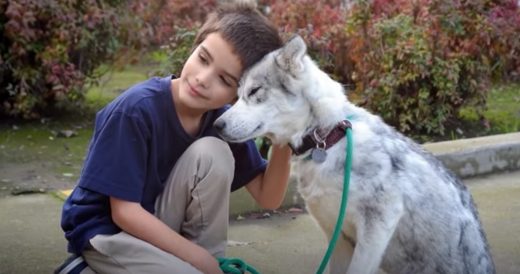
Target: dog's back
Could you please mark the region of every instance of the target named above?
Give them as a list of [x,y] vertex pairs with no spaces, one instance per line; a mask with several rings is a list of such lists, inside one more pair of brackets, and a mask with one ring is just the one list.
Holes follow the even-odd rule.
[[398,189],[404,212],[386,250],[382,262],[381,267],[391,273],[494,273],[494,267],[485,235],[481,227],[476,208],[469,192],[462,182],[443,166],[441,162],[418,145],[386,125],[379,119],[369,119],[369,126],[375,135],[366,141],[368,150],[363,152],[364,143],[356,143],[357,154],[373,154],[377,146],[381,149],[380,153],[387,156],[375,158],[369,156],[365,158],[365,163],[356,163],[365,166],[386,165],[390,166],[374,170],[383,173],[378,175],[373,174],[374,178],[386,178],[385,187]]

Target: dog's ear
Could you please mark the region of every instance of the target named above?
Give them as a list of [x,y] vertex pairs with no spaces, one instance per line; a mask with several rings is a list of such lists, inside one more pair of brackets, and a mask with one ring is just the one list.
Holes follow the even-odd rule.
[[275,59],[276,64],[281,68],[286,71],[295,76],[304,69],[303,60],[306,53],[307,48],[305,43],[303,39],[299,35],[295,35],[281,48]]

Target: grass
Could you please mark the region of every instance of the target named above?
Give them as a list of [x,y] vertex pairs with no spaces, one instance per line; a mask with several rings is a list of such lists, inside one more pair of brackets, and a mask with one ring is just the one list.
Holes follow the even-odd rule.
[[147,79],[150,67],[146,66],[129,66],[123,70],[111,71],[102,77],[99,85],[90,87],[86,94],[86,105],[95,109],[101,108],[116,97],[123,91],[134,84]]
[[506,132],[515,132],[520,131],[520,84],[515,84],[513,85],[505,85],[494,88],[491,90],[490,99],[488,103],[488,109],[485,113],[486,118],[488,119],[497,133]]
[[470,108],[462,109],[461,111],[461,115],[466,125],[466,131],[473,132],[472,134],[477,136],[516,132],[520,132],[520,83],[513,83],[511,84],[503,84],[494,86],[489,92],[487,104],[487,109],[484,113],[484,116],[489,124],[489,128],[487,128],[481,123],[475,110]]
[[[25,166],[20,172],[47,172],[52,173],[54,177],[74,182],[79,176],[92,132],[95,112],[119,95],[123,91],[132,85],[148,78],[147,73],[149,67],[141,66],[134,66],[118,71],[113,71],[103,76],[99,85],[90,87],[86,94],[86,110],[78,113],[70,113],[59,118],[42,119],[38,121],[7,121],[0,123],[0,186],[5,187],[6,182],[16,183],[8,176],[13,175],[12,167],[16,165]],[[58,133],[65,130],[75,131],[75,136],[68,138],[60,137]],[[43,162],[45,168],[41,167]]]
[[[5,164],[25,164],[33,162],[44,162],[51,163],[57,173],[63,174],[67,173],[78,174],[78,169],[76,164],[82,162],[86,150],[86,146],[91,136],[91,129],[89,128],[76,126],[76,128],[71,127],[63,123],[58,123],[38,124],[31,123],[14,125],[10,129],[3,125],[0,135],[0,165]],[[58,138],[57,131],[66,129],[73,129],[78,135],[72,138]]]

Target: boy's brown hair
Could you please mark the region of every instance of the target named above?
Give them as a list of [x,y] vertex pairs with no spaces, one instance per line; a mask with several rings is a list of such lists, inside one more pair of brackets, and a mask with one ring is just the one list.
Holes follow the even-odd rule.
[[221,34],[223,38],[233,46],[234,51],[239,57],[244,70],[248,68],[258,61],[266,54],[281,47],[282,41],[278,32],[275,26],[251,4],[247,1],[240,1],[240,3],[228,4],[223,4],[217,8],[217,10],[209,14],[205,22],[199,30],[194,42],[194,48],[198,46],[209,34],[217,32]]

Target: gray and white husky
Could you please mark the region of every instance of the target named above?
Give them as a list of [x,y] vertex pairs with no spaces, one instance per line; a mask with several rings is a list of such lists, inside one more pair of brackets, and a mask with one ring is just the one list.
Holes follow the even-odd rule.
[[[330,240],[337,218],[343,187],[346,139],[342,138],[334,145],[325,145],[328,133],[334,131],[348,117],[352,125],[353,139],[353,154],[349,200],[342,231],[329,265],[331,273],[348,273],[352,274],[375,273],[381,269],[388,273],[495,273],[494,266],[486,238],[470,193],[459,179],[450,172],[433,156],[386,124],[377,116],[349,102],[341,85],[319,69],[306,53],[306,47],[301,37],[296,36],[283,47],[265,56],[261,61],[244,73],[238,92],[239,100],[214,123],[223,139],[233,142],[239,142],[260,136],[268,136],[273,143],[288,144],[295,148],[301,147],[311,135],[317,143],[315,148],[299,150],[299,155],[293,157],[293,171],[298,180],[298,189],[305,201],[307,209]],[[315,157],[314,152],[326,148],[325,153]]]

